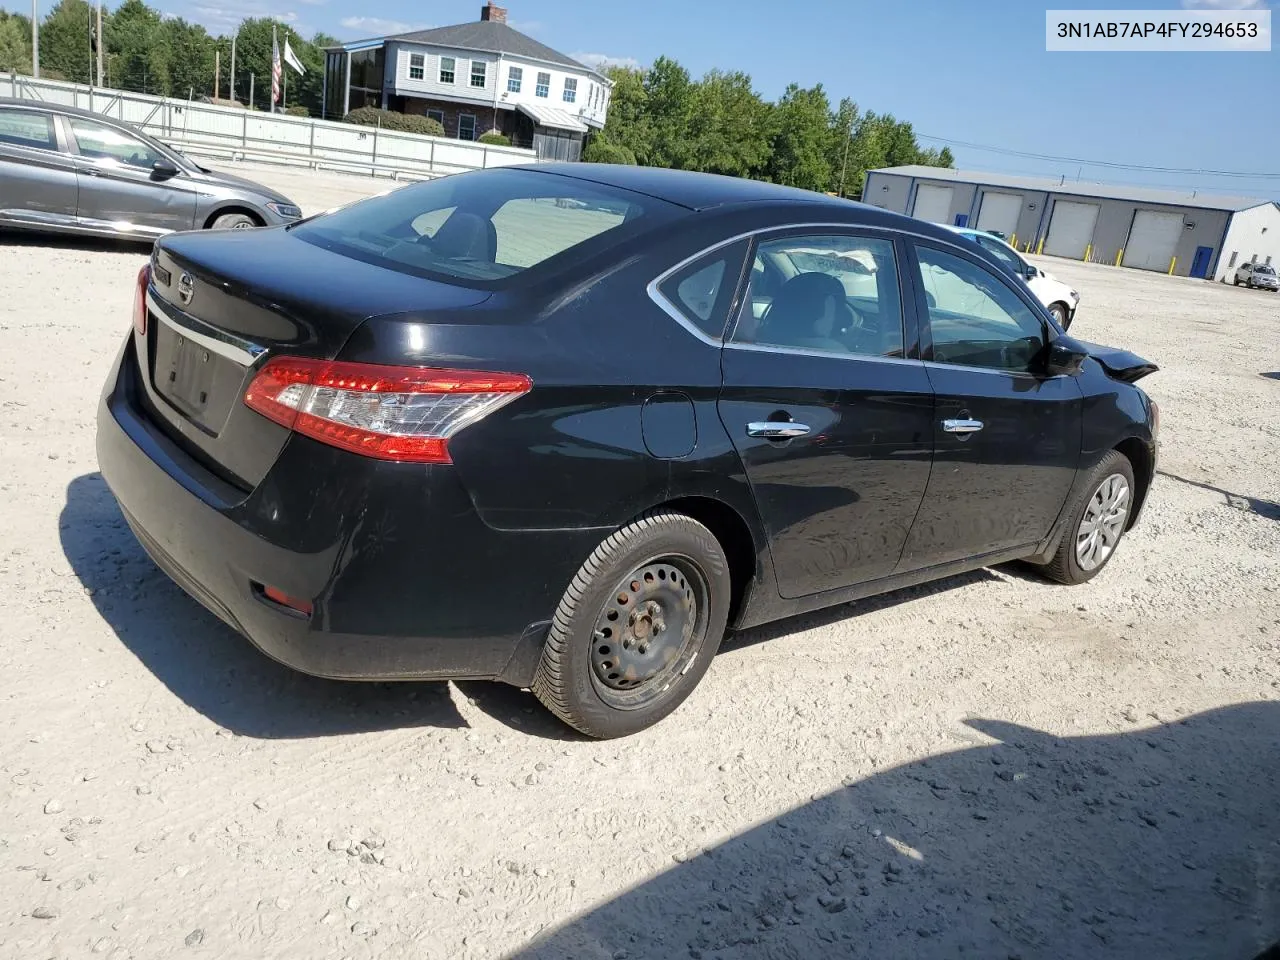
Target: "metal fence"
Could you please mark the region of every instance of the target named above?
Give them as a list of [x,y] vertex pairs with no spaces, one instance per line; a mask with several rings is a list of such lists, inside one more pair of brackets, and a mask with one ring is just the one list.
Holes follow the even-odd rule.
[[532,163],[537,160],[535,151],[392,131],[341,122],[258,112],[247,109],[87,86],[0,72],[0,97],[14,97],[82,108],[132,123],[154,137],[184,152],[208,156],[362,173],[399,179],[422,179],[474,169]]

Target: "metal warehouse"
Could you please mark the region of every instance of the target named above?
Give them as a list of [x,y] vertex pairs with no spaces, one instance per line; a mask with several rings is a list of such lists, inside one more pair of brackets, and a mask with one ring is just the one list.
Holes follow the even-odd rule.
[[862,198],[866,203],[933,222],[1000,232],[1023,251],[1229,282],[1239,263],[1280,261],[1280,203],[1260,198],[1211,195],[1202,193],[910,165],[869,171]]

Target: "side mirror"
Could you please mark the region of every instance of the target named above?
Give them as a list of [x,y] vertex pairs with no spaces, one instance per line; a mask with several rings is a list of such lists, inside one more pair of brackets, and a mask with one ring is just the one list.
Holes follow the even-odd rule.
[[1030,264],[1026,264],[1025,269],[1025,275],[1027,279],[1033,279],[1039,276],[1040,270],[1035,266]]
[[1090,354],[1083,345],[1069,337],[1063,336],[1052,341],[1048,346],[1045,365],[1046,373],[1050,376],[1077,376],[1082,372],[1083,364]]
[[167,160],[162,159],[155,162],[152,169],[155,176],[159,179],[167,179],[176,176],[180,172],[177,166]]

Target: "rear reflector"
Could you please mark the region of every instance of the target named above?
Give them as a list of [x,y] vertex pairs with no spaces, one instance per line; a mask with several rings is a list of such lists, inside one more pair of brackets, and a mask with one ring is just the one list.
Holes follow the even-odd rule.
[[272,586],[262,585],[263,596],[269,600],[303,615],[310,616],[312,609],[312,604],[308,601],[295,598]]
[[270,360],[252,380],[243,398],[247,406],[281,425],[330,445],[378,459],[430,463],[450,463],[447,440],[457,432],[531,390],[530,378],[518,374],[352,363],[279,356]]
[[133,308],[133,327],[140,336],[145,336],[147,327],[147,307],[146,298],[150,281],[151,269],[149,262],[139,270],[136,280]]

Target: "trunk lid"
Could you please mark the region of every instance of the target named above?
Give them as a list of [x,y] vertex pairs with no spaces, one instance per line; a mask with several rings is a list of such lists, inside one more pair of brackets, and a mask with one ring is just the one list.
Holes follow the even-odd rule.
[[371,316],[410,311],[449,311],[480,304],[489,293],[409,276],[341,256],[295,238],[283,229],[178,234],[158,241],[154,252],[146,337],[138,339],[138,361],[146,395],[141,399],[154,422],[204,465],[247,493],[262,480],[287,440],[290,431],[247,408],[241,400],[254,373],[269,356],[280,353],[333,360],[354,331]]

